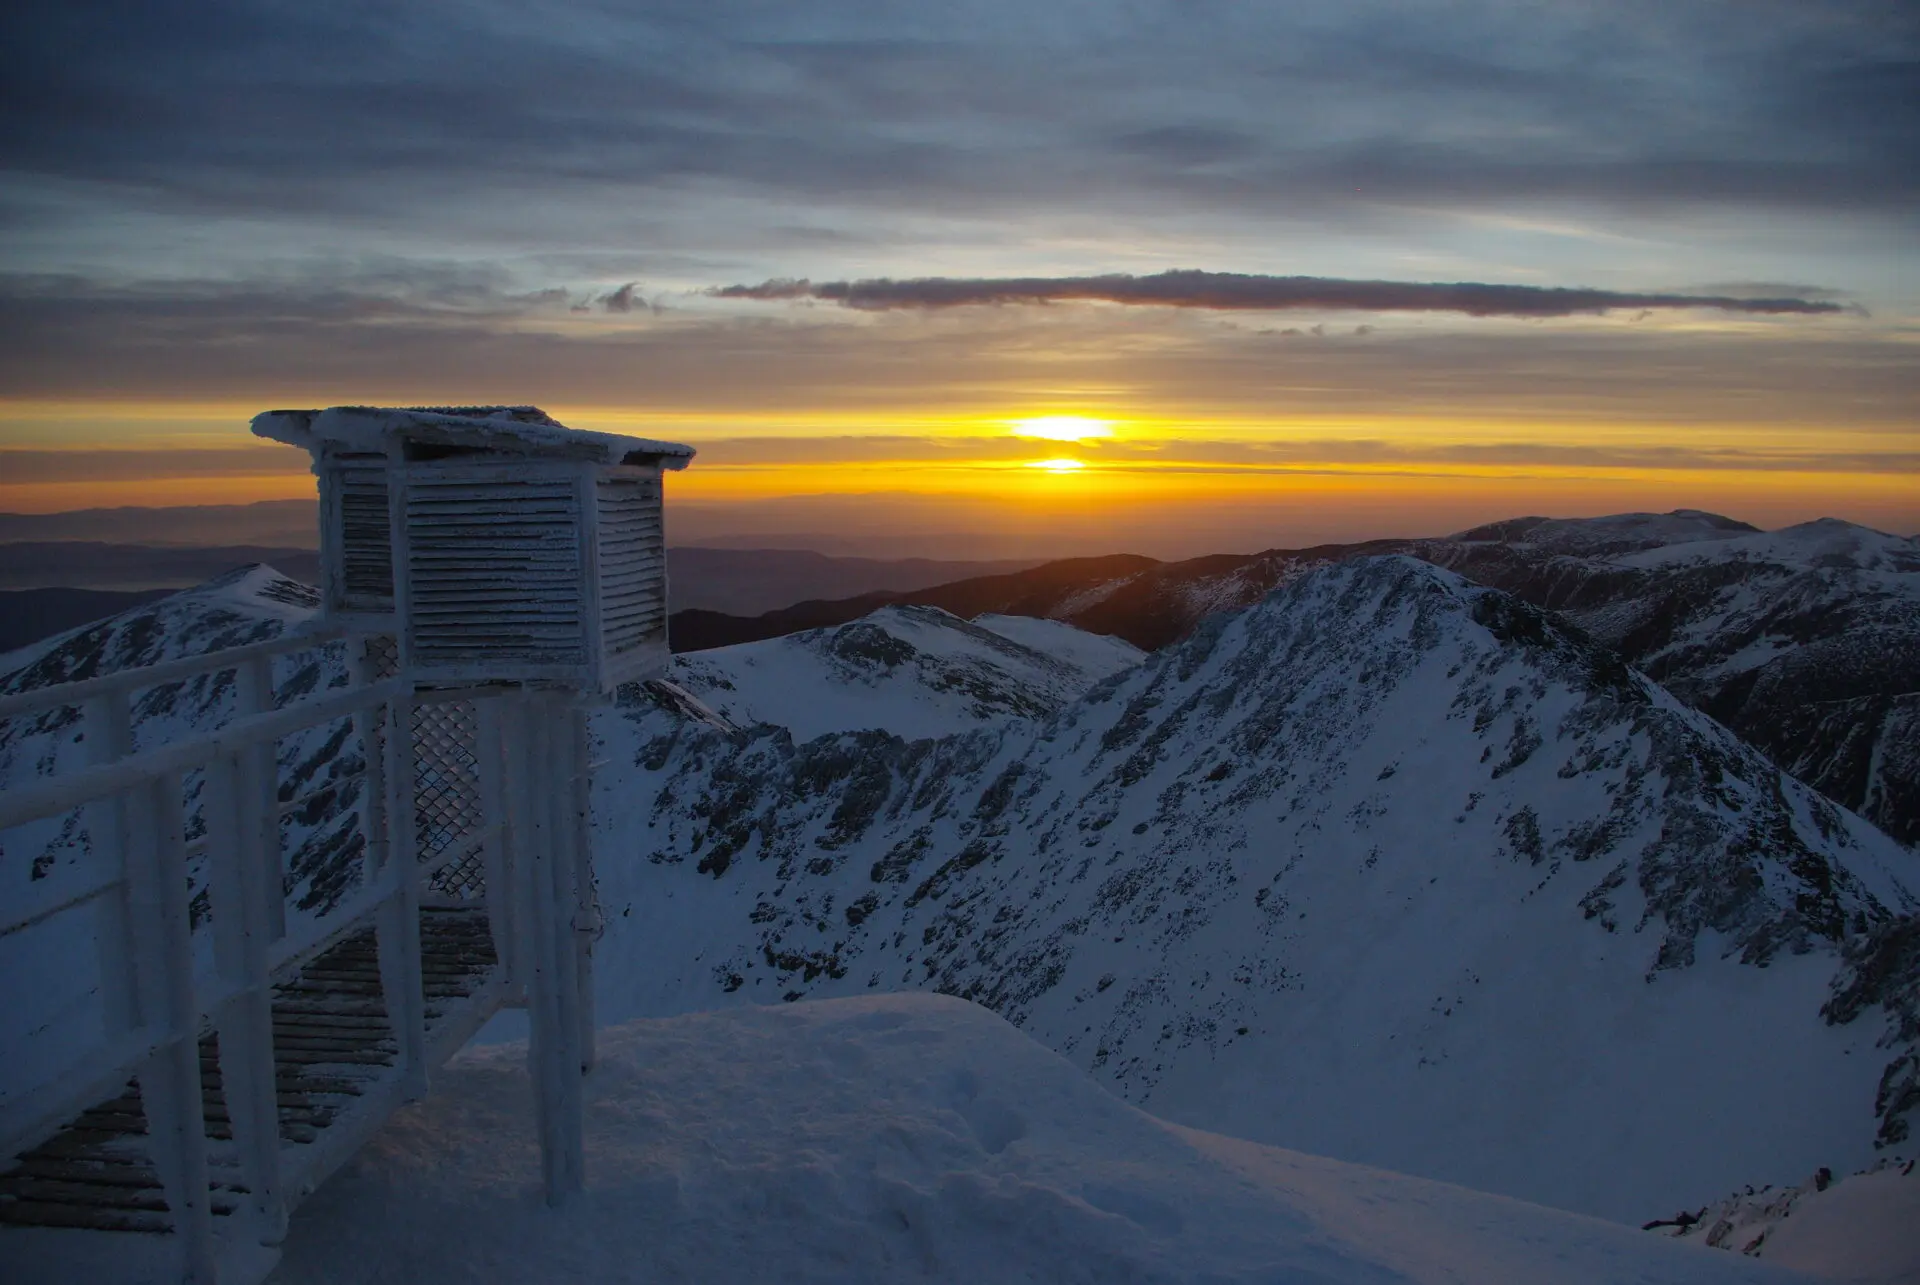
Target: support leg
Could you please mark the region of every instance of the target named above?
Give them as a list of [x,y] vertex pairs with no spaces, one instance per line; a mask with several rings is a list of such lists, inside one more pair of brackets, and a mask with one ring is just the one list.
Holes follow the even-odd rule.
[[582,1072],[591,1071],[596,1055],[596,1027],[592,952],[602,927],[593,867],[591,809],[590,745],[587,707],[576,701],[567,703],[565,716],[568,746],[567,767],[568,776],[567,855],[571,862],[574,895],[573,942],[576,972],[577,1028]]
[[245,770],[234,757],[222,757],[208,767],[206,790],[215,959],[222,985],[233,994],[217,1014],[222,1085],[243,1180],[249,1192],[247,1215],[253,1224],[252,1235],[261,1244],[275,1245],[284,1240],[287,1218],[279,1164],[278,1099],[272,1025],[271,984],[266,965],[266,949],[271,930],[263,884],[278,881],[278,854],[260,851],[264,832],[254,809],[243,806]]
[[378,877],[388,881],[392,891],[375,915],[376,949],[384,1001],[399,1050],[398,1067],[410,1097],[423,1097],[428,1088],[428,1075],[420,923],[418,866],[413,795],[415,778],[411,706],[404,700],[389,704],[385,739],[388,835],[385,867]]
[[559,841],[565,830],[558,813],[570,803],[570,793],[554,772],[557,743],[555,701],[534,694],[515,702],[521,734],[510,739],[512,785],[520,846],[517,863],[519,904],[531,1031],[530,1058],[548,1204],[560,1205],[584,1187],[583,1109],[577,999],[578,969],[573,953],[571,860],[563,859]]
[[148,1142],[178,1240],[182,1281],[213,1284],[215,1257],[202,1100],[188,888],[185,862],[182,781],[173,773],[129,793],[128,884],[142,1022],[167,1033],[138,1075],[148,1127]]

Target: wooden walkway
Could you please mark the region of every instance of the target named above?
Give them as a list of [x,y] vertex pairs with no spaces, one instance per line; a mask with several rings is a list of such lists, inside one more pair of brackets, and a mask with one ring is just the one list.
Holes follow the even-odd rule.
[[[362,1132],[378,1122],[357,1118],[385,1108],[369,1101],[370,1090],[394,1075],[400,1047],[387,1013],[373,929],[369,925],[337,942],[273,987],[272,1024],[280,1143],[287,1172],[311,1171],[298,1154],[321,1143],[330,1132]],[[0,1224],[162,1234],[174,1230],[159,1177],[146,1145],[147,1123],[137,1082],[129,1082],[120,1096],[90,1107],[0,1175]],[[428,1040],[461,1043],[497,1005],[498,958],[484,909],[426,908],[420,911],[421,972]],[[217,1035],[208,1030],[198,1045],[213,1213],[220,1218],[236,1213],[247,1193],[232,1146],[233,1134],[224,1093]]]

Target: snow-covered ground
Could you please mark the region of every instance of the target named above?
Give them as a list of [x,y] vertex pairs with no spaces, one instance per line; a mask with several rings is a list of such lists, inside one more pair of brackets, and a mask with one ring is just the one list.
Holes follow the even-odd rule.
[[1689,562],[1738,560],[1770,562],[1784,565],[1900,575],[1920,573],[1920,551],[1914,540],[1835,519],[1818,519],[1774,531],[1718,536],[1720,543],[1704,547],[1696,542],[1676,542],[1617,557],[1620,565],[1652,568]]
[[764,723],[787,728],[798,741],[826,734],[880,728],[909,739],[947,735],[1018,717],[1035,718],[1050,715],[1111,674],[1138,664],[1144,654],[1124,641],[1088,633],[1057,621],[991,615],[969,622],[935,607],[887,607],[844,625],[677,656],[668,677],[738,727]]
[[1639,1223],[1747,1182],[1792,1180],[1823,1164],[1855,1168],[1872,1158],[1883,1016],[1833,1026],[1820,1018],[1836,969],[1834,935],[1909,907],[1920,870],[1913,855],[1795,784],[1714,725],[1531,609],[1408,558],[1316,569],[1254,608],[1161,652],[1051,718],[915,744],[871,732],[795,744],[768,731],[730,738],[660,710],[599,719],[607,763],[596,800],[597,863],[608,930],[598,949],[598,1005],[607,1020],[878,990],[939,989],[979,999],[1134,1103],[1184,1124]]
[[1835,1181],[1826,1169],[1796,1187],[1749,1189],[1654,1230],[1676,1238],[1738,1252],[1848,1285],[1907,1285],[1920,1280],[1920,1174],[1914,1162],[1888,1158],[1866,1171]]
[[[603,1032],[587,1103],[588,1193],[560,1212],[542,1206],[523,1047],[505,1046],[466,1054],[298,1212],[273,1285],[469,1282],[1045,1282],[1456,1283],[1484,1285],[1709,1285],[1802,1280],[1759,1262],[1500,1197],[1175,1127],[1124,1104],[986,1010],[944,996],[898,995],[735,1010],[630,1024]],[[74,1261],[14,1280],[72,1281]]]

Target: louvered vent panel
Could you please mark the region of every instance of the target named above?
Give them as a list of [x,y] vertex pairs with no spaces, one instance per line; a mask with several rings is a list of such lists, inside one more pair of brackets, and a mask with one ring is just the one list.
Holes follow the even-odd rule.
[[339,557],[338,608],[353,611],[390,611],[393,606],[392,550],[386,474],[383,460],[372,466],[342,466],[337,473],[339,519],[341,524]]
[[416,477],[407,490],[407,512],[410,600],[409,628],[414,661],[428,666],[497,663],[581,664],[587,659],[580,599],[579,513],[575,485],[566,478],[460,481]]
[[665,627],[665,570],[660,479],[602,478],[597,481],[602,634],[609,660],[661,642]]

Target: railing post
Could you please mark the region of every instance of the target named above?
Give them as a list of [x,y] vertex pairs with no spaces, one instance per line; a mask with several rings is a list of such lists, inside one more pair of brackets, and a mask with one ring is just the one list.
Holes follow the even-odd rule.
[[577,698],[565,704],[565,733],[568,745],[566,760],[568,814],[566,858],[571,862],[574,899],[572,944],[577,974],[575,993],[581,1072],[592,1070],[597,1048],[592,951],[602,927],[593,869],[589,725],[587,704]]
[[[239,814],[237,821],[248,837],[241,840],[241,853],[256,856],[263,872],[261,894],[270,941],[285,937],[285,874],[282,861],[278,807],[277,753],[275,743],[269,742],[244,752],[240,761]],[[273,657],[263,655],[246,660],[235,670],[238,687],[238,713],[241,717],[274,710]]]
[[[99,901],[96,942],[103,1024],[109,1038],[123,1034],[139,1023],[139,1007],[130,952],[127,870],[127,822],[125,797],[117,795],[91,804],[87,825],[93,847],[92,860],[120,874],[122,884]],[[130,702],[124,689],[93,696],[84,706],[84,730],[89,766],[110,764],[132,753]]]
[[150,1149],[179,1240],[183,1281],[213,1282],[214,1252],[198,1042],[198,1015],[194,995],[189,893],[184,855],[184,824],[181,775],[170,773],[128,794],[127,873],[136,981],[143,1024],[164,1033],[139,1074]]
[[489,927],[503,979],[510,988],[522,982],[513,869],[513,835],[511,814],[507,804],[503,737],[511,718],[502,716],[500,697],[476,700],[476,772],[481,804],[481,823],[487,833],[481,848],[486,880],[486,904]]
[[531,1033],[529,1049],[547,1202],[558,1206],[584,1187],[583,1104],[577,997],[578,973],[569,929],[574,899],[571,855],[560,848],[571,798],[554,771],[556,753],[564,753],[565,728],[554,727],[564,707],[545,695],[527,694],[513,700],[517,733],[508,738],[509,774],[518,843],[516,874]]
[[[357,713],[354,722],[365,764],[362,788],[363,888],[383,887],[387,893],[374,913],[376,953],[387,1017],[398,1048],[397,1068],[411,1096],[423,1095],[427,1088],[425,1017],[419,934],[418,879],[413,799],[414,781],[410,702],[396,700]],[[349,642],[350,681],[357,687],[375,680],[379,667],[372,652],[380,640],[369,636]]]
[[398,1047],[397,1064],[409,1094],[416,1097],[428,1091],[428,1073],[419,904],[421,883],[417,850],[412,702],[403,698],[386,705],[385,768],[387,838],[386,867],[379,876],[388,880],[389,894],[375,913],[376,950],[385,1004]]
[[286,1212],[279,1165],[278,1105],[267,950],[270,931],[264,887],[270,867],[259,847],[262,835],[243,804],[245,771],[238,756],[222,756],[208,766],[206,805],[215,961],[222,989],[229,997],[217,1015],[222,1086],[258,1240],[277,1245],[286,1235]]
[[[391,739],[391,707],[369,706],[353,715],[354,730],[364,764],[359,815],[362,844],[362,887],[372,888],[388,863],[388,801],[386,740]],[[354,687],[366,686],[372,680],[374,667],[366,651],[373,640],[364,638],[348,641],[349,680]]]

